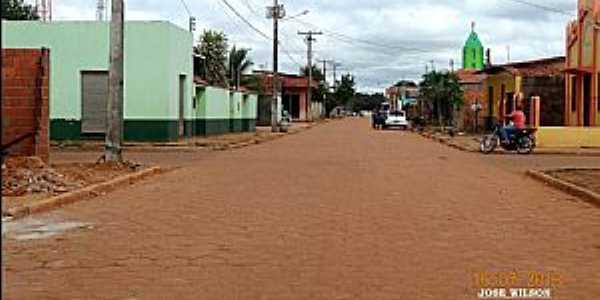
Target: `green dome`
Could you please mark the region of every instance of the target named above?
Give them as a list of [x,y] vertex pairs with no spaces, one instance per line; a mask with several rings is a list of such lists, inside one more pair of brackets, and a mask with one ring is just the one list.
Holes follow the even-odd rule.
[[473,69],[480,70],[484,68],[484,48],[477,34],[474,30],[474,24],[473,29],[470,34],[467,40],[463,49],[463,69]]
[[472,31],[470,35],[465,44],[465,48],[483,48],[483,46],[476,32]]

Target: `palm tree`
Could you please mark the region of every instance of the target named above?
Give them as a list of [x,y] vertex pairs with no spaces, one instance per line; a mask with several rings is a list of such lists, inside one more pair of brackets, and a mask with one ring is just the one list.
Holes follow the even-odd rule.
[[249,71],[253,63],[248,56],[250,49],[244,48],[239,48],[239,49],[235,46],[233,46],[229,54],[228,78],[230,79],[230,85],[233,86],[239,87],[242,75],[243,74]]

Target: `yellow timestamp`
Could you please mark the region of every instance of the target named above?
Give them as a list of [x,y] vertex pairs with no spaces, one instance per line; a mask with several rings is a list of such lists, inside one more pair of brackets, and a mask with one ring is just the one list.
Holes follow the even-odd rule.
[[473,275],[473,279],[474,287],[479,288],[515,288],[519,287],[536,288],[560,288],[564,283],[564,277],[560,272],[550,271],[546,272],[532,271],[511,271],[501,272],[475,272]]

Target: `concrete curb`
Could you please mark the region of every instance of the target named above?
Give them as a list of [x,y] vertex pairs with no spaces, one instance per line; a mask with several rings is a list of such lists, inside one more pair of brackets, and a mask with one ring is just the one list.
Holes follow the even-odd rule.
[[141,181],[146,178],[157,174],[161,172],[160,167],[153,167],[148,169],[143,170],[130,174],[125,175],[105,182],[93,185],[74,191],[57,196],[52,197],[38,202],[23,206],[8,209],[4,215],[12,218],[12,220],[23,218],[32,214],[35,214],[50,211],[66,205],[85,200],[88,200],[99,196],[105,193],[116,190],[119,187]]
[[[552,149],[536,148],[531,155],[556,155],[567,156],[590,157],[600,157],[600,152],[584,152],[576,150],[560,150]],[[440,137],[432,134],[420,133],[420,135],[426,138],[448,146],[452,148],[460,150],[464,152],[475,153],[480,153],[479,150],[469,148],[459,144],[451,143],[449,139]],[[508,152],[503,151],[499,149],[495,149],[494,154],[503,154]]]
[[420,135],[426,138],[447,146],[464,152],[475,153],[479,153],[479,150],[474,150],[459,144],[451,143],[450,144],[449,139],[441,138],[432,134],[420,133]]
[[[529,170],[526,174],[530,177],[536,180],[558,189],[563,191],[567,193],[580,198],[595,205],[600,206],[600,195],[592,191],[557,178],[551,176],[544,173],[543,171]],[[564,169],[567,170],[575,170],[573,169]]]

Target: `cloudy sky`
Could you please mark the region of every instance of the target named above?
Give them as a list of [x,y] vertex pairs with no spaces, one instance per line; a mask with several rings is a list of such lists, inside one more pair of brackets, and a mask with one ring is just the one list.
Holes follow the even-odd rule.
[[[575,13],[577,0],[279,0],[285,6],[288,16],[294,16],[308,9],[308,14],[300,17],[284,20],[281,24],[282,51],[280,55],[280,70],[296,74],[301,64],[306,64],[306,45],[297,32],[311,29],[323,31],[324,35],[318,37],[314,46],[316,59],[334,59],[341,64],[338,75],[342,72],[355,74],[360,91],[379,91],[401,79],[418,79],[425,70],[425,66],[433,61],[437,68],[448,68],[452,58],[458,67],[462,62],[461,49],[470,31],[471,21],[477,22],[476,29],[486,48],[491,48],[494,63],[502,63],[508,60],[507,50],[510,45],[511,60],[515,61],[560,55],[564,55],[564,44],[565,26]],[[256,68],[271,68],[271,43],[244,23],[225,3],[227,2],[259,30],[270,37],[272,33],[271,24],[265,17],[265,7],[272,4],[272,0],[170,0],[126,0],[126,18],[130,20],[168,20],[187,29],[187,14],[183,1],[198,21],[196,37],[203,29],[215,29],[223,31],[228,35],[230,44],[253,49],[251,53]],[[54,0],[54,20],[94,20],[96,13],[96,0]]]

